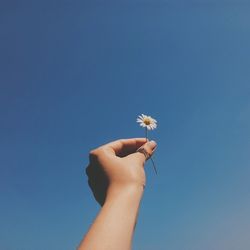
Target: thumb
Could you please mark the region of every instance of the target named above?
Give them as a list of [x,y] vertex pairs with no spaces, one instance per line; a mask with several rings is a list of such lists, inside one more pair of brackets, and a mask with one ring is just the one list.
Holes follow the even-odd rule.
[[145,161],[149,159],[153,154],[157,146],[156,142],[152,140],[147,142],[143,145],[133,154],[135,158],[143,164],[145,163]]

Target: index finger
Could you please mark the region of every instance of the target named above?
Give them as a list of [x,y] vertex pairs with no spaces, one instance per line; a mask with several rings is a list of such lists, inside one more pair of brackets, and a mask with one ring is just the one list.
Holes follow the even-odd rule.
[[122,139],[111,142],[103,146],[111,152],[118,156],[123,156],[127,154],[135,152],[137,149],[147,142],[146,138],[133,138],[129,139]]

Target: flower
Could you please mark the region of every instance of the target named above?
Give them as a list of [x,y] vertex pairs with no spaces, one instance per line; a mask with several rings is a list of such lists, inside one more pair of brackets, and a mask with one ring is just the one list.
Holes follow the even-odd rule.
[[139,115],[137,119],[137,122],[141,125],[139,126],[145,127],[149,130],[152,130],[156,128],[157,126],[157,121],[150,116],[149,116],[142,114],[143,115]]

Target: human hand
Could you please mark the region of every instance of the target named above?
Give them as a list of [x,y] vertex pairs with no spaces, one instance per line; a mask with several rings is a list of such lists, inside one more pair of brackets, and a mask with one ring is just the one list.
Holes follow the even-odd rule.
[[135,138],[131,139],[124,139],[111,142],[91,151],[89,156],[90,160],[88,167],[85,169],[88,176],[88,182],[96,200],[97,200],[100,205],[103,205],[108,195],[114,191],[119,193],[119,191],[132,187],[143,189],[146,183],[146,178],[144,168],[145,161],[151,157],[156,147],[156,143],[153,141],[148,141],[144,138]]

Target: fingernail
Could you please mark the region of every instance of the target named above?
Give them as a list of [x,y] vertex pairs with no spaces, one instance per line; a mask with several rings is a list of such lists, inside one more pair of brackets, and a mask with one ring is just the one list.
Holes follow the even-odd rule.
[[157,144],[155,141],[151,140],[152,141],[148,142],[148,144],[152,149],[153,150],[156,148]]

